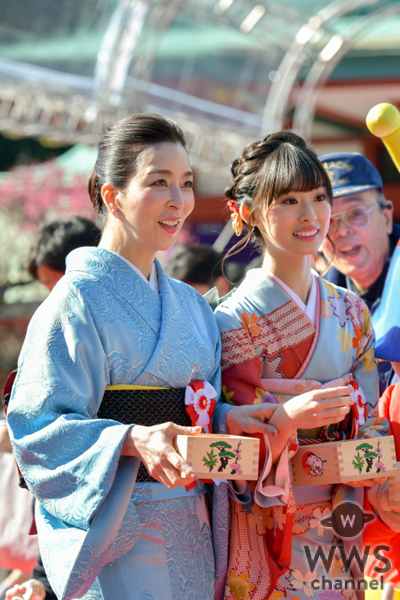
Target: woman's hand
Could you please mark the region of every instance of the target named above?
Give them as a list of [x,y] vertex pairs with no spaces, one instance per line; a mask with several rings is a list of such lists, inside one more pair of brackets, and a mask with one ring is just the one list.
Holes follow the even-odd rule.
[[170,422],[162,424],[150,427],[135,425],[129,430],[123,446],[122,455],[136,456],[143,462],[150,476],[162,483],[169,488],[173,488],[178,485],[187,485],[197,478],[197,474],[189,464],[177,453],[172,444],[173,439],[177,434],[194,435],[201,433],[202,427],[183,427]]
[[274,414],[271,420],[271,424],[275,425],[281,433],[291,432],[296,429],[308,429],[328,425],[342,421],[349,411],[354,402],[353,398],[348,395],[354,391],[352,385],[347,385],[334,388],[314,390],[295,397],[283,404],[278,405],[278,409]]
[[33,600],[44,600],[46,596],[46,591],[44,587],[43,583],[35,579],[30,579],[23,584],[14,586],[7,591],[5,597],[6,600],[22,600],[26,599]]
[[247,405],[235,406],[228,411],[226,419],[227,433],[231,435],[241,435],[245,433],[253,434],[258,433],[266,434],[275,437],[277,434],[277,429],[264,421],[270,419],[279,405],[271,403],[261,403],[256,405]]

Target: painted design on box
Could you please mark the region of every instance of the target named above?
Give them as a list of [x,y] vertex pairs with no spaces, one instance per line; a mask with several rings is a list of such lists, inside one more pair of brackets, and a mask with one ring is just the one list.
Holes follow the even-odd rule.
[[[381,473],[386,471],[385,465],[382,461],[382,454],[380,446],[380,440],[379,440],[376,448],[369,443],[365,442],[356,447],[357,455],[356,453],[352,462],[355,469],[361,474],[363,471],[364,466],[366,466],[366,473],[369,473],[373,469],[373,473]],[[374,466],[374,459],[378,459]]]
[[[231,470],[231,475],[239,474],[239,475],[243,473],[240,462],[241,458],[241,446],[242,442],[240,439],[235,450],[232,445],[227,442],[219,439],[218,441],[214,442],[209,445],[210,451],[206,451],[206,455],[202,457],[204,466],[208,468],[211,473],[219,462],[218,472],[223,472],[230,467]],[[218,450],[218,454],[214,453]]]
[[324,474],[324,470],[323,463],[327,463],[327,460],[323,460],[313,452],[307,452],[303,457],[303,465],[304,471],[314,477],[321,476]]
[[382,437],[355,439],[316,445],[300,447],[291,460],[291,465],[294,485],[319,485],[323,483],[345,483],[350,481],[366,479],[376,476],[390,475],[397,470],[397,463],[393,436],[384,436]]

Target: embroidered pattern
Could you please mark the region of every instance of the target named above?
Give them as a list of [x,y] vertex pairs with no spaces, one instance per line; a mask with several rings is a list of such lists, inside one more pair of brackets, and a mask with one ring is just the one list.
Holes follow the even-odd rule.
[[285,349],[296,346],[315,334],[315,329],[310,320],[295,302],[291,301],[267,315],[261,318],[258,323],[260,326],[260,341],[262,340],[265,350],[270,357]]
[[[254,517],[252,512],[250,516],[238,503],[234,502],[230,506],[231,519],[230,546],[230,552],[228,568],[228,580],[233,579],[232,574],[239,574],[248,573],[248,579],[254,587],[254,593],[249,597],[265,598],[271,584],[271,575],[270,570],[261,565],[268,565],[267,553],[264,536],[259,534],[256,526],[250,523],[250,519]],[[229,593],[233,594],[233,589],[228,585],[228,598],[232,598]],[[254,556],[257,556],[257,560],[254,560]]]
[[329,296],[327,300],[328,300],[332,309],[333,313],[339,320],[340,326],[344,327],[347,321],[351,321],[351,315],[350,313],[351,303],[346,297],[344,298],[341,296]]
[[[354,328],[358,328],[363,331],[365,324],[370,319],[369,312],[362,300],[354,294],[346,291],[345,302],[350,302],[350,306],[348,310],[348,314],[350,315],[352,324]],[[370,333],[370,331],[367,332]]]
[[275,358],[271,359],[266,352],[263,351],[262,358],[261,378],[274,378],[284,379],[284,374],[278,369],[281,365],[283,356],[278,354]]
[[239,364],[251,360],[257,356],[252,343],[245,329],[241,328],[242,329],[236,329],[230,330],[221,334],[222,348],[221,367],[223,371],[236,364]]
[[300,344],[314,335],[315,329],[310,320],[294,301],[289,302],[254,322],[253,314],[251,324],[243,324],[243,328],[230,330],[222,333],[222,370],[229,368],[235,364],[239,364],[255,358],[257,354],[249,336],[250,327],[258,329],[257,346],[263,345],[265,354],[273,358],[277,353]]

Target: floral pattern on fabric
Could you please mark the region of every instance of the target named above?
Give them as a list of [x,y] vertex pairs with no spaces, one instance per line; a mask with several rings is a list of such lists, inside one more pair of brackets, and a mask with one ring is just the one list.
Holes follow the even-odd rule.
[[240,575],[238,575],[232,570],[231,576],[227,581],[227,585],[229,589],[228,593],[225,596],[229,598],[232,594],[235,600],[250,600],[249,592],[253,590],[255,586],[248,581],[248,574],[249,573],[245,572]]
[[310,528],[316,528],[317,534],[319,537],[323,537],[324,533],[324,527],[321,522],[324,519],[330,517],[331,513],[330,507],[325,507],[322,512],[321,507],[316,507],[313,512],[313,516],[310,520]]
[[352,341],[353,343],[353,348],[358,348],[360,344],[361,340],[363,336],[363,332],[362,331],[359,327],[355,327],[354,330],[354,334],[355,334]]
[[321,316],[326,320],[330,319],[329,318],[334,316],[334,314],[330,303],[329,298],[325,299],[321,299]]
[[348,355],[350,350],[353,348],[353,337],[349,331],[347,327],[339,327],[339,332],[337,336],[338,339],[340,343],[340,351]]
[[376,363],[375,356],[373,348],[370,348],[361,358],[361,360],[363,364],[363,370],[372,373],[376,370]]
[[262,360],[261,377],[266,379],[269,378],[284,378],[284,375],[279,369],[282,363],[282,359],[283,359],[282,355],[277,355],[272,360],[264,350],[261,356]]
[[293,528],[293,535],[301,535],[311,529],[315,529],[318,537],[323,537],[325,528],[321,525],[322,515],[327,513],[331,514],[331,503],[326,502],[322,504],[315,504],[317,503],[297,505],[295,521]]
[[345,574],[343,564],[343,562],[341,558],[337,556],[333,556],[332,563],[329,572],[330,578],[334,580],[337,579],[343,579],[345,578]]
[[271,594],[269,600],[280,600],[284,594],[282,591],[276,590]]
[[339,297],[340,295],[340,293],[338,289],[332,284],[325,280],[326,279],[321,278],[320,282],[321,281],[324,287],[328,293],[328,296],[335,296]]
[[312,590],[311,586],[311,582],[316,578],[316,572],[312,573],[309,571],[307,571],[303,574],[299,569],[295,569],[291,571],[292,578],[291,582],[293,589],[298,590],[302,590],[308,599],[314,596],[313,588]]
[[264,402],[264,397],[266,394],[265,390],[262,388],[256,388],[255,390],[255,394],[256,398],[254,399],[253,404],[259,404]]
[[[237,364],[256,358],[261,354],[265,357],[267,355],[272,359],[279,353],[312,339],[315,329],[310,320],[294,301],[290,300],[285,305],[262,317],[255,317],[255,312],[250,316],[246,313],[241,313],[240,318],[241,330],[237,329],[221,333],[223,351],[222,356],[222,367],[223,371]],[[257,327],[257,333],[251,334],[249,327]],[[242,319],[243,314],[247,315],[244,323]],[[253,337],[257,343],[257,347],[254,346]],[[260,354],[260,345],[264,349]]]
[[[259,269],[248,275],[236,293],[219,306],[216,314],[222,335],[223,381],[228,390],[236,392],[232,402],[239,404],[253,404],[255,389],[257,398],[262,398],[261,388],[284,403],[294,396],[311,390],[346,385],[351,378],[361,387],[365,394],[367,410],[370,414],[378,399],[377,372],[369,357],[373,355],[373,335],[368,312],[360,299],[350,292],[334,286],[319,278],[318,298],[319,320],[316,328],[296,304],[271,280],[265,282]],[[263,472],[263,483],[257,482],[255,498],[238,509],[237,500],[230,504],[231,523],[229,552],[224,572],[247,573],[255,588],[250,594],[251,600],[263,600],[275,593],[283,594],[286,599],[308,600],[319,595],[312,589],[310,571],[304,552],[305,544],[314,550],[322,544],[327,556],[336,539],[332,528],[323,528],[322,521],[333,512],[333,503],[344,502],[354,497],[361,498],[364,491],[346,486],[316,486],[309,495],[311,501],[318,493],[322,500],[307,503],[283,502],[282,478],[277,485],[274,470]],[[246,313],[258,315],[259,334],[252,344],[249,335],[241,353],[242,325],[240,316],[245,306]],[[322,428],[318,437],[319,443],[352,435],[352,414],[346,422],[332,428]],[[373,428],[375,436],[387,431],[388,422],[379,425],[369,416],[359,433],[360,437]],[[264,376],[264,362],[266,355],[275,368],[268,378]],[[337,575],[341,572],[340,556],[335,556],[332,565],[332,574]],[[218,569],[218,582],[223,580],[224,570],[220,562]],[[301,443],[315,443],[315,439],[302,438]],[[294,365],[289,376],[288,362],[292,360]],[[291,494],[298,495],[298,490],[289,486]],[[365,369],[365,365],[371,365],[372,373]],[[279,356],[283,357],[282,363],[274,360]],[[354,592],[348,598],[355,600]],[[323,574],[329,578],[329,570]],[[218,531],[215,541],[218,546]],[[262,489],[269,490],[262,495]]]
[[258,336],[258,335],[260,331],[260,327],[256,324],[258,320],[258,316],[254,313],[250,315],[244,311],[241,315],[243,327],[250,336]]
[[227,403],[233,404],[232,399],[235,393],[235,391],[228,391],[226,386],[222,386],[221,390],[222,390],[223,395]]
[[251,506],[251,513],[249,520],[252,525],[257,528],[257,531],[260,535],[265,534],[267,529],[272,529],[274,526],[274,522],[271,513],[272,509],[259,507],[256,503]]
[[327,300],[329,301],[332,310],[334,315],[338,318],[340,327],[344,327],[347,321],[351,321],[351,317],[350,313],[351,303],[346,297],[339,296],[333,295],[335,296],[329,296]]

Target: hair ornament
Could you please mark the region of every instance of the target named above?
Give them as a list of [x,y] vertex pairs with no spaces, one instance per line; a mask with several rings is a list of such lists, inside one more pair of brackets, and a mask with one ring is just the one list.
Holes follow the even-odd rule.
[[231,212],[232,226],[234,232],[238,237],[241,236],[243,229],[243,221],[240,212],[239,208],[234,200],[229,200],[227,204]]

